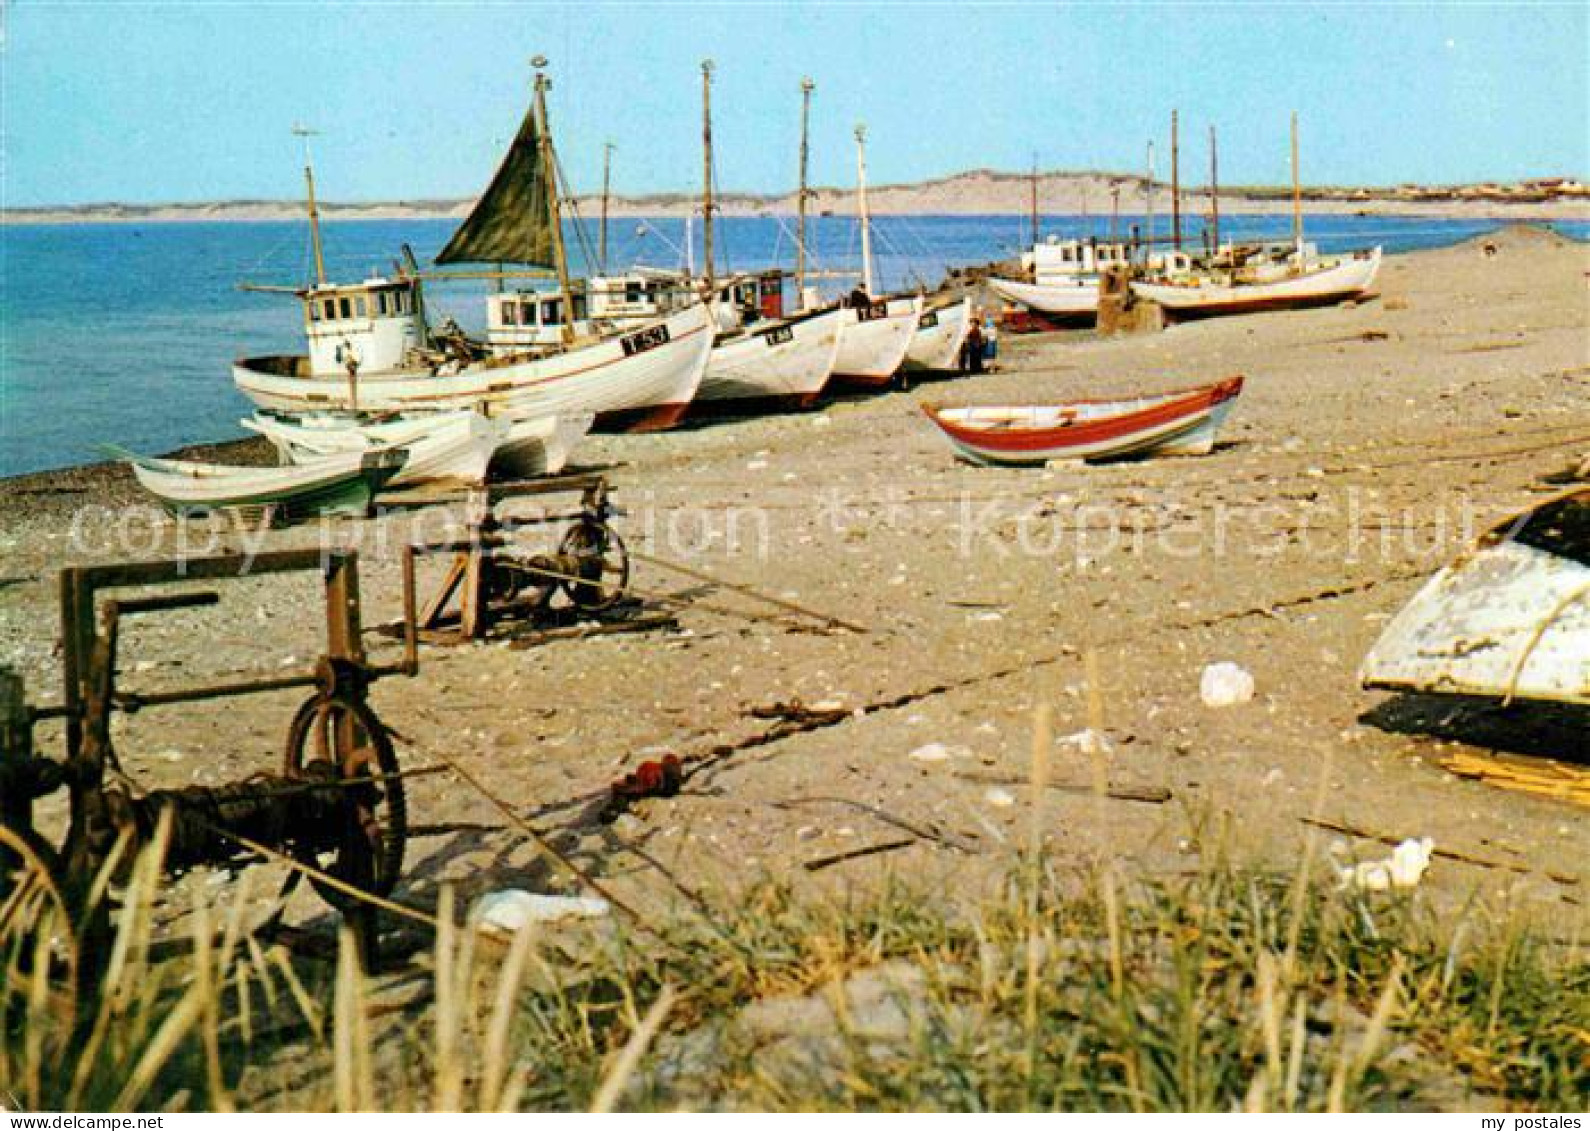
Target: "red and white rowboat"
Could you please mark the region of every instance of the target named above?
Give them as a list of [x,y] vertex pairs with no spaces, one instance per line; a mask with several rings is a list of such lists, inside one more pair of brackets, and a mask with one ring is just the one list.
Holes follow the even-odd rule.
[[980,465],[1029,466],[1065,459],[1101,460],[1130,456],[1207,454],[1213,447],[1215,435],[1242,390],[1243,376],[1237,375],[1207,386],[1130,399],[1082,401],[1056,405],[940,407],[925,404],[922,409],[946,436],[962,458]]

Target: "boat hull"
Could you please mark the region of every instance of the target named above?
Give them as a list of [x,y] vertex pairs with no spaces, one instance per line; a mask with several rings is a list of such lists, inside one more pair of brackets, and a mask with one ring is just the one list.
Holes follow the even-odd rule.
[[1389,623],[1360,666],[1360,681],[1368,688],[1538,700],[1590,706],[1590,490],[1580,489],[1541,505],[1495,528],[1474,548],[1434,575]]
[[922,312],[908,349],[904,364],[906,369],[916,371],[945,372],[958,370],[961,349],[969,332],[972,318],[972,304],[969,295],[956,304]]
[[1369,252],[1356,256],[1324,269],[1288,278],[1250,283],[1229,283],[1205,281],[1188,284],[1133,282],[1132,289],[1138,297],[1158,304],[1174,317],[1180,319],[1334,304],[1363,294],[1372,286],[1380,265],[1381,251],[1376,248]]
[[1055,460],[1106,460],[1139,456],[1205,454],[1212,449],[1217,431],[1239,397],[1244,379],[1239,376],[1212,385],[1126,401],[1076,402],[1072,405],[943,409],[927,404],[922,407],[962,459],[984,466],[1039,466]]
[[838,308],[778,323],[714,346],[693,407],[699,412],[738,411],[742,406],[783,405],[810,406],[823,391],[834,368],[838,352],[845,311]]
[[270,507],[289,521],[319,515],[367,515],[377,492],[400,470],[405,458],[400,451],[338,453],[301,466],[272,468],[239,467],[172,460],[135,458],[128,460],[140,485],[175,513],[204,513],[212,511]]
[[573,450],[593,427],[594,413],[566,413],[552,418],[536,418],[511,422],[506,441],[497,449],[489,469],[492,475],[507,479],[531,478],[543,475],[554,475],[563,471]]
[[863,308],[846,307],[832,379],[835,383],[856,388],[873,389],[887,386],[901,367],[918,326],[923,304],[921,296],[886,298]]
[[1031,284],[991,276],[988,281],[990,287],[1003,298],[1055,320],[1070,321],[1091,321],[1096,317],[1098,304],[1098,285],[1096,280],[1080,280],[1076,283],[1058,284]]
[[[591,412],[607,426],[641,431],[670,426],[680,418],[697,391],[712,344],[712,324],[706,307],[697,305],[641,329],[544,358],[498,359],[473,364],[452,373],[408,370],[358,375],[357,410],[369,412],[410,412],[487,407],[493,415],[524,417],[550,416],[565,412]],[[293,376],[290,358],[242,360],[233,367],[235,385],[259,407],[279,413],[296,414],[353,409],[346,378]]]

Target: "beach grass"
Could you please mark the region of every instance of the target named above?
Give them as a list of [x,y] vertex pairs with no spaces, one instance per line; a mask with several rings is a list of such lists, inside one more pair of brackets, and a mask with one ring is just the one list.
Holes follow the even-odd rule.
[[7,1106],[37,1110],[258,1109],[547,1109],[1346,1110],[1420,1108],[1576,1109],[1590,1090],[1590,971],[1582,940],[1550,937],[1520,911],[1472,901],[1458,914],[1442,914],[1420,893],[1340,892],[1333,877],[1269,873],[1211,858],[1177,876],[1133,877],[1108,864],[1060,872],[1030,855],[992,890],[952,901],[897,877],[829,896],[800,895],[774,877],[650,924],[617,919],[596,927],[527,929],[508,939],[469,928],[444,887],[432,941],[399,969],[368,975],[347,932],[333,955],[303,958],[252,934],[236,897],[226,914],[192,905],[179,939],[154,938],[161,888],[157,845],[141,853],[121,881],[102,976],[86,980],[74,1010],[58,962],[67,928],[48,898],[9,898],[3,909],[5,1031],[0,1056]]

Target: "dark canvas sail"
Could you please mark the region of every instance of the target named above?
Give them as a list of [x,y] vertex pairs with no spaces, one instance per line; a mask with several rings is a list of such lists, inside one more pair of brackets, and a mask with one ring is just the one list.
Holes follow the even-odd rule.
[[555,261],[544,170],[542,166],[540,139],[534,107],[526,115],[517,136],[491,182],[474,209],[435,260],[437,264],[464,262],[507,262],[551,268]]

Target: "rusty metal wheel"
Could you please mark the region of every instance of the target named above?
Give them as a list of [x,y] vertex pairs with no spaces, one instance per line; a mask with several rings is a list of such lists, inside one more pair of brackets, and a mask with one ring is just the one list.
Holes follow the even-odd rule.
[[[343,787],[348,820],[335,836],[308,836],[293,846],[296,858],[344,883],[379,896],[389,895],[399,878],[406,845],[407,827],[406,799],[397,757],[387,730],[364,700],[316,695],[302,705],[293,718],[286,741],[284,775],[299,780],[359,781]],[[357,898],[313,875],[309,880],[327,903],[345,913],[358,903]]]
[[630,561],[626,546],[615,530],[605,522],[587,519],[570,527],[559,544],[559,557],[576,563],[578,568],[568,571],[582,580],[561,582],[561,587],[571,602],[580,609],[594,611],[610,608],[624,598],[629,586]]

